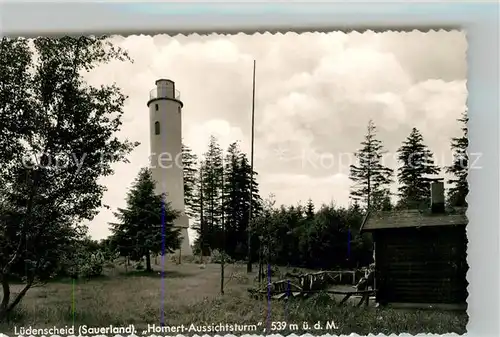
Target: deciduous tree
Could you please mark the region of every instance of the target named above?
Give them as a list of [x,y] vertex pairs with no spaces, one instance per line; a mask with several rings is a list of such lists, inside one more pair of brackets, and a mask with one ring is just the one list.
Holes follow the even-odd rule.
[[[82,221],[90,220],[97,214],[105,187],[99,183],[99,178],[112,174],[111,164],[120,161],[124,161],[126,155],[138,144],[118,139],[116,133],[120,130],[124,103],[126,98],[115,85],[90,86],[81,75],[105,63],[116,60],[123,61],[130,60],[125,52],[115,46],[105,37],[70,37],[54,38],[40,37],[32,40],[4,38],[0,40],[0,182],[2,182],[0,228],[0,279],[3,295],[0,304],[0,320],[4,319],[17,305],[36,281],[46,280],[52,276],[65,250],[71,249],[72,241],[83,235],[87,229],[80,225]],[[11,299],[10,282],[16,275],[22,275],[26,283],[20,292]]]

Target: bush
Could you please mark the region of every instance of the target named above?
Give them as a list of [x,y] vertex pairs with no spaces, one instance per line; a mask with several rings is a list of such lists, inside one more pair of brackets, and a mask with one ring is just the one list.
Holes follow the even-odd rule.
[[104,265],[106,262],[104,255],[101,251],[97,251],[93,253],[85,252],[79,256],[80,258],[78,270],[78,277],[91,278],[97,277],[102,275]]
[[[274,265],[272,264],[268,264],[264,262],[263,267],[263,274],[265,279],[266,279],[270,276],[271,277],[285,278],[289,276],[289,273],[283,273],[279,266]],[[301,273],[296,273],[299,274]]]
[[104,266],[109,262],[105,257],[105,255],[102,251],[98,250],[92,252],[84,248],[80,248],[75,250],[73,253],[62,257],[60,263],[58,270],[54,276],[59,277],[86,278],[92,278],[100,276],[103,274]]
[[228,254],[224,252],[220,252],[219,250],[213,250],[210,259],[210,263],[215,263],[220,264],[222,261],[223,256],[224,258],[224,262],[227,263],[234,263],[234,261]]

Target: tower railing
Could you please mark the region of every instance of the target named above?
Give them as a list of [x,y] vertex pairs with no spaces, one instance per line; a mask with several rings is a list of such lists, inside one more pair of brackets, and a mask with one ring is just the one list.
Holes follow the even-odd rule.
[[171,90],[168,90],[168,91],[162,88],[162,89],[155,88],[150,91],[150,100],[155,99],[162,98],[174,98],[178,100],[180,100],[180,92],[177,90],[175,90],[175,96],[173,97],[171,95]]

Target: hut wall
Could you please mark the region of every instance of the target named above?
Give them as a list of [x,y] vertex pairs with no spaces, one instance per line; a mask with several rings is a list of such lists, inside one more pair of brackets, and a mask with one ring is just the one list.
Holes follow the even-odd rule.
[[428,227],[379,230],[373,233],[376,244],[376,267],[377,301],[382,304],[393,303],[436,303],[457,304],[466,302],[467,294],[466,288],[467,284],[466,279],[467,266],[466,259],[466,237],[465,226],[443,226],[439,227]]

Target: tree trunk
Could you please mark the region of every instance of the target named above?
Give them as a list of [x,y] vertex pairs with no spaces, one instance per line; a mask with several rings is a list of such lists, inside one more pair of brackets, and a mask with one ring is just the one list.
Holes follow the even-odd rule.
[[31,287],[33,283],[31,280],[30,282],[26,284],[26,285],[21,291],[15,298],[13,302],[8,306],[7,313],[11,312],[20,302],[26,294]]
[[10,285],[4,274],[1,281],[3,292],[3,297],[2,301],[0,305],[0,322],[4,321],[9,313],[13,311],[13,310],[20,302],[24,297],[33,284],[33,280],[28,280],[28,282],[18,295],[17,295],[12,303],[9,304],[10,298]]
[[224,295],[224,282],[225,278],[224,273],[225,263],[224,250],[221,257],[221,268],[220,273],[221,271],[220,278],[220,291],[221,295]]
[[260,285],[263,279],[263,263],[262,244],[263,243],[259,242],[259,261],[258,278],[258,282]]
[[151,259],[149,250],[146,254],[146,271],[148,272],[152,272]]
[[0,322],[4,320],[7,313],[8,306],[10,299],[10,286],[7,280],[5,275],[2,275],[1,280],[3,296],[2,301],[0,304]]

